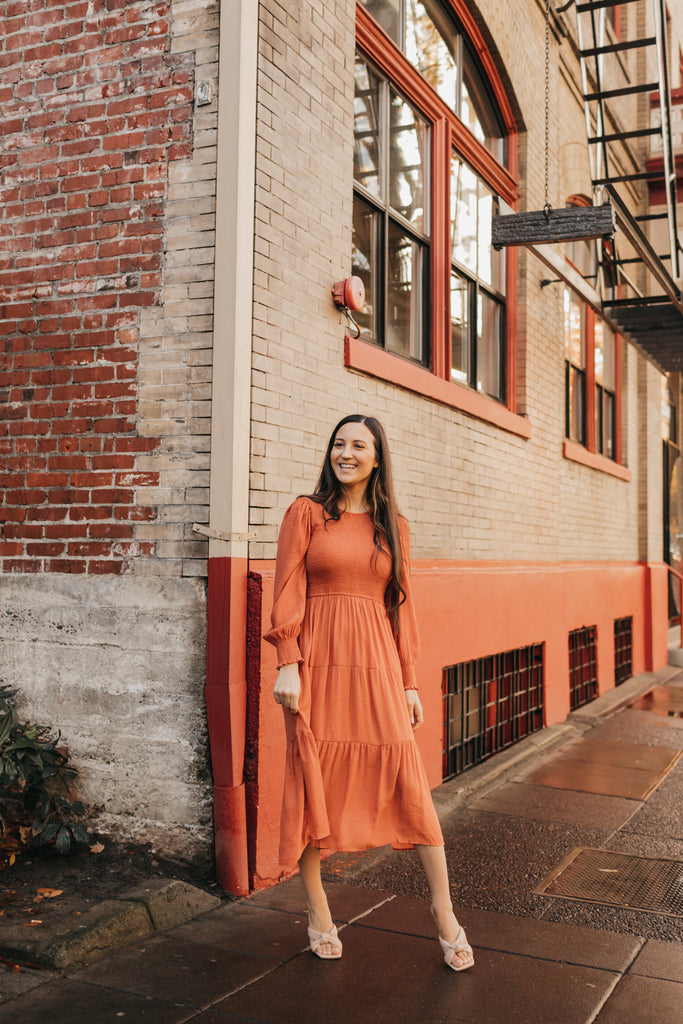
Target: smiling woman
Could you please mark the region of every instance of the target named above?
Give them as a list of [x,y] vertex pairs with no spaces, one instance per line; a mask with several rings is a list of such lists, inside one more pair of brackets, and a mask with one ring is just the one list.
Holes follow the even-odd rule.
[[314,495],[298,498],[286,512],[279,535],[271,629],[265,638],[277,647],[279,669],[273,697],[284,708],[287,748],[280,846],[280,862],[287,867],[298,861],[307,901],[311,950],[323,959],[339,959],[342,949],[321,882],[320,850],[361,850],[391,844],[397,848],[416,848],[431,887],[433,913],[446,964],[457,972],[473,965],[473,953],[453,913],[441,831],[413,733],[424,718],[416,687],[414,663],[418,653],[418,637],[410,583],[408,522],[397,512],[387,440],[381,424],[371,416],[346,416],[332,432]]

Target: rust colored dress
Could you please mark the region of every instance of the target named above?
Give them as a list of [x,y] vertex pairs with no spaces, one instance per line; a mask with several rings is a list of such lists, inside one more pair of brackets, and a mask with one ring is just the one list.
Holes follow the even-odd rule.
[[297,716],[284,709],[287,738],[285,781],[281,823],[280,860],[285,867],[294,865],[307,845],[331,850],[356,851],[390,844],[397,848],[411,848],[414,844],[441,845],[444,841],[409,718],[404,689],[415,687],[414,662],[418,652],[418,638],[410,585],[408,523],[399,516],[406,600],[400,609],[398,641],[394,636],[383,599],[391,564],[388,552],[376,552],[370,515],[344,512],[337,521],[324,518],[322,505],[302,496],[286,512],[279,535],[271,629],[264,638],[277,646],[279,666],[299,662],[302,689]]

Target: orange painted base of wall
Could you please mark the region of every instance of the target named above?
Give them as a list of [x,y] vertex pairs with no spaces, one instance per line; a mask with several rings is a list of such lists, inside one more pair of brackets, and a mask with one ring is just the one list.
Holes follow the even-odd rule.
[[[633,621],[632,663],[633,675],[667,664],[668,593],[667,568],[662,564],[624,563],[469,563],[425,560],[413,562],[413,585],[422,645],[417,671],[426,721],[416,735],[432,787],[442,782],[442,670],[450,665],[532,644],[545,643],[545,725],[563,722],[570,709],[568,666],[568,631],[587,626],[597,626],[598,693],[614,687],[614,619],[631,616]],[[272,700],[271,692],[276,673],[275,651],[269,644],[261,643],[261,692],[258,727],[258,801],[251,884],[258,889],[276,882],[281,872],[277,858],[280,807],[285,746],[282,710]],[[260,576],[262,587],[262,628],[268,628],[272,599],[274,562],[251,562],[249,571]]]

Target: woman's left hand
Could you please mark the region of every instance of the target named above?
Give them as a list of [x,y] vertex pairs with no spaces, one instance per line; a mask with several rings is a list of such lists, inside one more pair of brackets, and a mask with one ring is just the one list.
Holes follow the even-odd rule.
[[405,693],[411,724],[414,731],[423,723],[423,709],[416,689],[407,689],[403,692]]

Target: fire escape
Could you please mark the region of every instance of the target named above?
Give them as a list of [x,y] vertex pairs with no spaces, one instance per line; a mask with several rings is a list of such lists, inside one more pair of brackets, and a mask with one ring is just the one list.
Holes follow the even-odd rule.
[[[610,200],[616,215],[617,232],[612,243],[598,243],[598,289],[603,296],[603,310],[616,327],[664,371],[683,371],[683,304],[681,292],[681,251],[677,221],[677,177],[672,132],[672,98],[664,0],[646,0],[651,32],[639,38],[623,39],[608,28],[610,9],[626,8],[640,0],[580,0],[576,3],[577,33],[594,202],[595,206]],[[622,97],[640,97],[638,122],[624,124]],[[644,157],[637,149],[643,139],[649,139],[649,156]],[[637,73],[625,74],[625,54]]]

